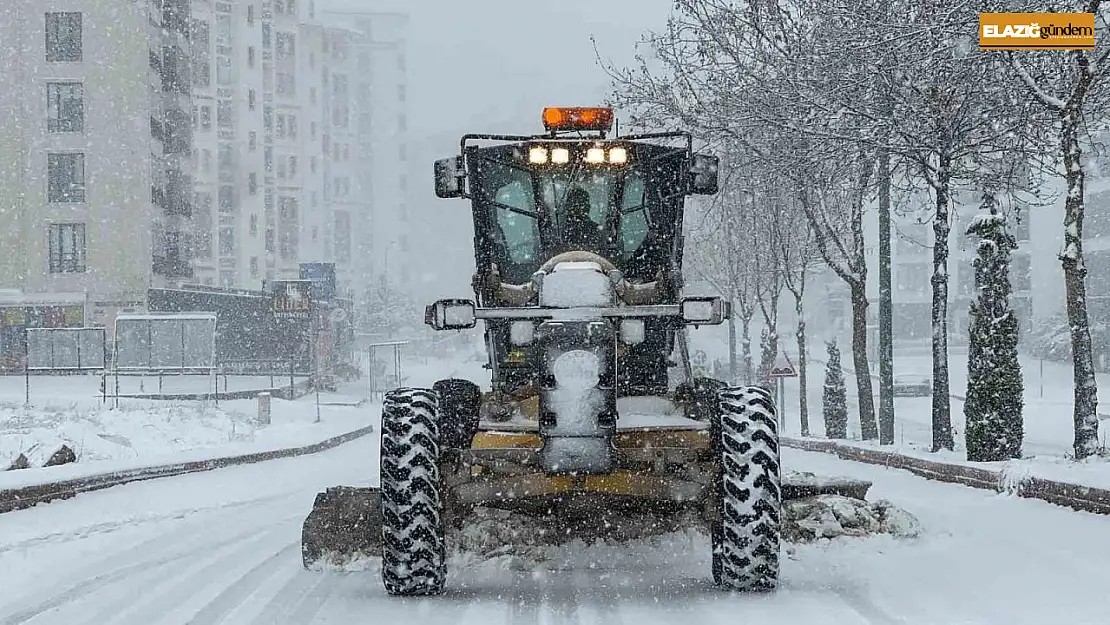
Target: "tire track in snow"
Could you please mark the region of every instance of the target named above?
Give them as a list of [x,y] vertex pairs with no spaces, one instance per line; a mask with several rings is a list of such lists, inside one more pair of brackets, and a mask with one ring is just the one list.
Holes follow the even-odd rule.
[[299,550],[299,541],[291,543],[263,560],[241,576],[233,583],[229,585],[198,612],[188,621],[189,625],[213,625],[224,622],[229,615],[244,607],[245,601],[260,591],[264,583],[275,577],[281,571],[280,564],[283,559],[287,559],[293,553]]
[[[45,612],[60,608],[97,592],[112,584],[135,576],[148,574],[152,571],[178,561],[201,557],[214,550],[236,545],[259,534],[258,524],[271,525],[274,515],[265,513],[273,504],[262,508],[259,514],[238,523],[233,522],[240,511],[218,509],[214,515],[191,520],[178,531],[171,531],[142,541],[106,558],[96,561],[65,578],[52,583],[54,589],[69,587],[65,591],[41,593],[23,601],[24,608],[0,621],[0,625],[13,625],[26,622]],[[245,527],[246,529],[228,536],[226,532]],[[216,532],[224,538],[211,539],[212,532]]]
[[[173,596],[178,589],[192,581],[217,569],[230,560],[251,549],[259,539],[252,535],[240,535],[239,540],[214,549],[204,548],[187,554],[168,568],[174,572],[168,574],[146,573],[142,578],[123,580],[117,586],[124,586],[123,591],[116,601],[102,604],[98,597],[88,597],[69,606],[78,610],[85,601],[100,605],[100,609],[78,621],[93,625],[108,623],[152,623],[165,618],[172,610],[166,606],[179,606],[184,602]],[[109,588],[102,588],[98,593],[108,594]]]
[[[24,602],[32,605],[19,610],[0,621],[0,625],[18,625],[26,623],[47,612],[59,608],[89,595],[113,583],[132,576],[145,573],[195,554],[194,548],[172,552],[155,558],[142,561],[115,569],[111,572],[92,576],[44,600]],[[209,548],[219,548],[238,543],[243,539],[254,534],[253,530],[224,539]],[[165,536],[144,542],[144,544],[166,541]],[[138,547],[129,551],[137,551]]]

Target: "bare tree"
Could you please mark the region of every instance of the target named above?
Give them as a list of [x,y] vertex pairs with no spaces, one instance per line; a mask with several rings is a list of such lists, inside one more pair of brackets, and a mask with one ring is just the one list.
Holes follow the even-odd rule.
[[[1073,359],[1074,399],[1073,412],[1075,458],[1084,458],[1096,453],[1098,440],[1097,382],[1094,370],[1090,324],[1087,308],[1086,277],[1083,249],[1084,194],[1085,172],[1083,158],[1086,125],[1104,122],[1110,117],[1110,20],[1100,0],[1058,0],[1038,9],[1059,12],[1079,11],[1096,14],[1095,50],[1086,50],[1007,53],[1007,60],[1016,81],[1023,86],[1032,99],[1050,118],[1049,126],[1055,134],[1057,143],[1054,155],[1062,169],[1067,188],[1064,210],[1064,246],[1060,257],[1065,281],[1066,305]],[[1008,9],[1017,3],[1001,3]]]
[[806,223],[805,227],[799,227],[801,209],[796,198],[789,198],[786,210],[776,213],[774,222],[776,249],[782,268],[782,278],[783,284],[793,297],[796,317],[796,337],[798,353],[799,395],[799,408],[801,431],[802,436],[809,436],[808,408],[807,341],[804,300],[807,275],[813,268],[819,257],[816,251],[812,228]]

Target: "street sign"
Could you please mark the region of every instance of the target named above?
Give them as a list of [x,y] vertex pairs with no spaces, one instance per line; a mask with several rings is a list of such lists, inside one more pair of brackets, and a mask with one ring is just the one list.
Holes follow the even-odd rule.
[[777,379],[794,377],[798,377],[798,373],[793,363],[786,357],[785,353],[780,353],[774,365],[770,370],[769,377],[773,379]]
[[311,288],[311,281],[305,280],[285,280],[283,281],[273,281],[273,308],[275,317],[283,319],[305,319],[310,318],[312,309]]

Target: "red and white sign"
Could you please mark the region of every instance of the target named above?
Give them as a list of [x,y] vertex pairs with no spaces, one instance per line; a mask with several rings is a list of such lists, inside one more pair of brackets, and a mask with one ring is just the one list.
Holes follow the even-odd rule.
[[780,353],[769,373],[771,379],[798,377],[798,373],[796,368],[792,362],[786,357],[785,353]]

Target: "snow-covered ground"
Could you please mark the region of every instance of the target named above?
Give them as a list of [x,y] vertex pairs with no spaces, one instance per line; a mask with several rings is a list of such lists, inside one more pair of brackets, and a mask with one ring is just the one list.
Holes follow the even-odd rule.
[[[1044,478],[1110,489],[1110,457],[1093,457],[1077,463],[1071,459],[1073,439],[1071,369],[1063,363],[1044,362],[1042,379],[1040,361],[1022,356],[1025,390],[1023,460],[1004,463],[986,463],[981,465],[1015,475],[1033,475]],[[963,401],[954,397],[950,399],[956,452],[931,453],[931,397],[895,397],[895,446],[891,450],[927,458],[960,462],[965,461]],[[823,437],[822,404],[822,388],[825,372],[824,353],[815,355],[823,362],[811,362],[808,368],[808,387],[809,422],[811,434]],[[786,381],[785,434],[800,435],[798,380],[794,378]],[[908,354],[895,351],[895,374],[914,373],[931,375],[931,358],[926,354]],[[951,394],[966,395],[967,354],[952,354],[949,359]],[[849,407],[849,438],[860,438],[856,384],[853,375],[845,373]],[[1110,406],[1110,374],[1099,374],[1099,381],[1102,406]],[[1105,408],[1099,435],[1104,447],[1110,428],[1110,408]],[[842,353],[842,365],[851,368],[850,353]],[[877,410],[878,384],[874,378],[873,389]],[[877,375],[877,368],[872,366],[872,376]]]
[[883,536],[792,546],[785,552],[782,588],[771,595],[731,595],[715,589],[709,582],[709,549],[707,537],[691,530],[625,545],[573,543],[545,550],[540,563],[514,558],[508,553],[485,558],[455,554],[445,597],[396,600],[385,595],[373,560],[361,571],[311,573],[300,568],[299,529],[317,491],[332,484],[376,484],[377,439],[367,437],[320,454],[124,486],[33,509],[0,515],[0,623],[137,623],[432,623],[582,623],[651,625],[680,622],[716,624],[748,623],[990,625],[1098,624],[1106,621],[1110,519],[962,487],[928,482],[900,471],[849,463],[825,455],[786,450],[783,464],[793,469],[873,479],[872,498],[886,498],[919,517],[924,531],[916,540]]
[[[380,396],[371,396],[368,379],[342,385],[336,393],[320,393],[318,423],[316,394],[309,394],[294,401],[271,398],[271,424],[261,426],[257,421],[257,399],[192,401],[125,398],[102,398],[99,376],[31,376],[30,381],[30,404],[26,404],[25,378],[19,376],[0,376],[0,469],[7,468],[21,452],[27,456],[33,469],[0,473],[0,488],[9,488],[112,471],[307,445],[365,426],[379,418]],[[401,384],[428,386],[441,377],[458,376],[483,381],[488,388],[489,372],[482,369],[483,359],[460,354],[452,361],[435,360],[434,355],[411,350],[403,354]],[[289,376],[219,376],[220,392],[288,386]],[[164,376],[160,391],[166,394],[211,392],[214,383],[208,376]],[[120,394],[160,393],[158,376],[120,376]],[[76,452],[78,463],[59,467],[41,468],[44,461],[64,443]],[[392,375],[392,354],[387,351],[379,354]],[[115,377],[108,377],[109,388],[114,392]]]

